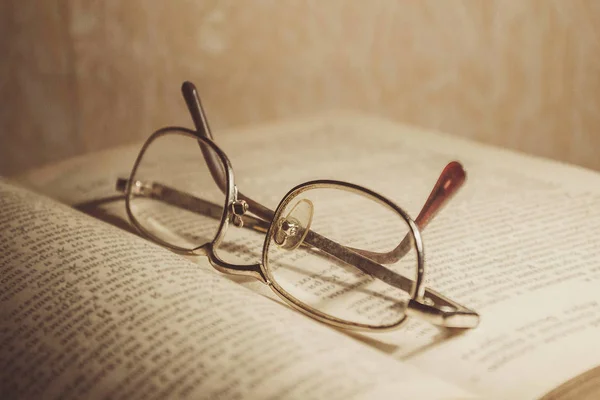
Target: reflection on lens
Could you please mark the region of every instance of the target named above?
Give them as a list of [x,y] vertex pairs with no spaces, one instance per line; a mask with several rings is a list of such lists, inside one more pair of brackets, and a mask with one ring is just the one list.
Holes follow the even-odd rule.
[[[142,156],[132,181],[132,188],[129,198],[130,210],[135,220],[144,231],[155,238],[180,249],[191,250],[213,240],[219,228],[226,196],[215,182],[203,156],[198,139],[175,130],[167,134],[158,137],[149,144]],[[225,169],[222,164],[218,168]],[[207,151],[213,151],[207,146]]]
[[285,207],[281,208],[275,216],[266,248],[264,260],[269,277],[276,289],[306,306],[343,322],[366,326],[384,327],[394,325],[402,321],[411,288],[410,282],[404,279],[405,285],[392,286],[379,279],[373,268],[378,267],[380,271],[384,268],[406,277],[413,279],[417,261],[413,240],[404,241],[405,247],[403,256],[398,260],[389,257],[389,263],[382,266],[369,259],[367,255],[374,253],[385,255],[397,249],[406,237],[412,238],[408,224],[396,210],[379,202],[365,193],[346,190],[342,187],[330,188],[316,186],[304,191],[297,191],[284,200]]

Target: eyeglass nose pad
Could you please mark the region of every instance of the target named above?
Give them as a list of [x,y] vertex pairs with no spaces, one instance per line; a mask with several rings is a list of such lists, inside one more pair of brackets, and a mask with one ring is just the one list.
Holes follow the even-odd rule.
[[287,250],[293,250],[299,247],[302,243],[310,228],[314,211],[313,203],[307,199],[302,199],[295,204],[286,217],[280,218],[276,223],[276,227],[273,238],[276,244],[280,247]]

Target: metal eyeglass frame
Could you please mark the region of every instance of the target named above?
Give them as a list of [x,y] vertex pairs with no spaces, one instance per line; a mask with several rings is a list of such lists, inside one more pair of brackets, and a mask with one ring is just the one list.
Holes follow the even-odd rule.
[[[156,242],[175,251],[198,255],[206,255],[214,268],[223,273],[250,276],[266,284],[292,307],[318,320],[341,328],[357,330],[385,330],[399,327],[410,316],[415,316],[439,326],[451,328],[475,328],[479,322],[479,314],[424,286],[425,271],[423,243],[420,232],[467,179],[465,172],[459,162],[452,162],[446,166],[416,220],[412,220],[406,212],[391,201],[377,193],[363,187],[346,182],[331,180],[316,180],[303,183],[290,190],[282,199],[275,212],[239,192],[235,186],[233,169],[227,155],[215,144],[195,86],[190,82],[183,82],[182,92],[196,128],[192,130],[180,127],[165,127],[154,132],[143,145],[133,167],[129,179],[117,179],[117,190],[125,193],[127,213],[132,224],[144,235]],[[322,312],[300,301],[286,291],[273,279],[268,267],[267,252],[277,225],[271,221],[279,221],[283,211],[290,201],[302,192],[314,188],[333,188],[352,192],[368,198],[398,213],[407,224],[410,231],[393,250],[387,253],[378,253],[343,246],[309,229],[303,233],[302,243],[317,248],[326,254],[355,267],[363,272],[392,286],[410,293],[410,299],[401,320],[389,325],[373,325],[343,320]],[[141,160],[148,146],[160,136],[178,134],[197,140],[213,179],[225,196],[225,208],[157,182],[143,182],[134,180]],[[220,224],[214,239],[192,250],[176,246],[157,237],[143,227],[131,212],[131,197],[140,193],[181,208],[220,219]],[[215,252],[225,235],[230,220],[238,227],[249,228],[266,234],[262,255],[262,262],[249,265],[236,265],[224,261]],[[414,281],[380,265],[398,261],[413,245],[416,250],[417,266]]]

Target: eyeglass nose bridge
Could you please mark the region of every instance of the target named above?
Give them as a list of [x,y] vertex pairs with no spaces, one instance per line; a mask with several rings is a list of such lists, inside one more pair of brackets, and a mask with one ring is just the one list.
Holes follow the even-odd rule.
[[309,199],[302,199],[295,204],[286,217],[281,218],[277,221],[273,235],[274,242],[280,247],[287,250],[293,250],[299,247],[303,242],[310,228],[314,212],[314,205]]

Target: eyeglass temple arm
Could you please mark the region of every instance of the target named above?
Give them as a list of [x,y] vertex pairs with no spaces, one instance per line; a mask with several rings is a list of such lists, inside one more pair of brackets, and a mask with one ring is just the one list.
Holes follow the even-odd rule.
[[[199,135],[206,137],[214,141],[197,89],[192,82],[187,81],[182,84],[181,91],[197,131]],[[223,193],[226,193],[226,176],[217,155],[202,143],[199,143],[201,150],[214,180]],[[252,213],[265,220],[270,222],[273,218],[274,212],[271,210],[241,193],[238,193],[238,198],[247,202]]]
[[[475,328],[479,322],[479,315],[475,312],[444,296],[433,290],[425,288],[422,296],[417,296],[416,300],[411,299],[408,304],[407,315],[416,316],[436,325],[452,328]],[[370,275],[392,286],[410,293],[413,288],[414,283],[411,279],[397,273],[351,249],[309,230],[304,241],[343,262],[353,266]]]
[[[358,269],[390,285],[407,292],[412,290],[414,282],[410,279],[399,274],[387,268],[368,258],[359,251],[345,247],[309,229],[303,243]],[[417,301],[410,300],[407,313],[414,315],[438,325],[447,327],[468,328],[477,326],[479,318],[475,312],[453,301],[430,289],[425,289],[422,298]],[[139,194],[191,211],[219,219],[222,214],[222,207],[179,190],[154,182],[145,182],[137,181],[131,183]],[[266,233],[271,223],[245,214],[243,227]],[[118,178],[116,188],[119,192],[127,192],[128,179]]]
[[[456,161],[452,161],[444,168],[425,203],[415,221],[420,231],[424,229],[437,214],[450,200],[462,186],[466,179],[466,173],[462,165]],[[364,250],[351,248],[352,250],[367,257],[376,262],[384,264],[391,264],[396,262],[402,258],[411,248],[410,234],[407,234],[396,248],[386,253],[372,252]]]

